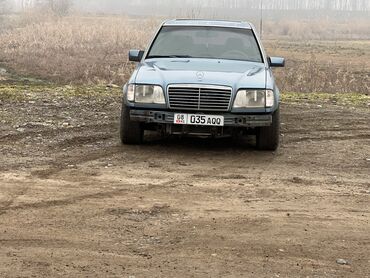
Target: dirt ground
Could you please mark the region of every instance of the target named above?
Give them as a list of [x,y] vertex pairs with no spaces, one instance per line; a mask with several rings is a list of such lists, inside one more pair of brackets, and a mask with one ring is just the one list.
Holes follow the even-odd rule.
[[[47,93],[25,90],[16,96],[3,94],[0,103],[0,277],[252,277],[370,277],[370,109],[366,106],[356,107],[308,101],[282,103],[282,145],[277,153],[255,151],[251,140],[235,142],[228,139],[160,139],[151,135],[143,146],[120,146],[118,136],[119,94],[108,92],[97,96],[69,95],[62,92]],[[338,259],[346,259],[347,265],[337,264]]]

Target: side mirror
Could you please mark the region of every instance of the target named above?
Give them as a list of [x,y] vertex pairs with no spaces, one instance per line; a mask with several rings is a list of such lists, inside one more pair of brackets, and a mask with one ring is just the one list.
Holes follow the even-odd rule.
[[281,57],[268,57],[268,60],[270,67],[285,67],[285,59]]
[[144,54],[144,51],[140,50],[130,50],[129,53],[129,61],[135,62],[139,62],[141,61]]

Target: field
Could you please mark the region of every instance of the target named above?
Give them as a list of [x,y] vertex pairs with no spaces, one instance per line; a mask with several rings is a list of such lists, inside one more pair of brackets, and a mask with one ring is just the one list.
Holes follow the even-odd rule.
[[[127,53],[130,48],[137,48],[144,49],[161,20],[157,19],[134,19],[126,17],[111,17],[73,16],[59,19],[51,18],[37,14],[26,14],[16,20],[10,20],[15,27],[9,27],[0,35],[0,63],[19,74],[51,80],[60,84],[105,84],[114,83],[120,85],[124,83],[130,75],[134,65],[127,62]],[[280,55],[287,58],[287,69],[276,72],[282,91],[295,92],[368,93],[370,89],[370,63],[368,58],[370,51],[370,39],[364,30],[370,23],[355,20],[340,28],[337,35],[342,40],[334,39],[328,40],[324,37],[332,38],[332,34],[323,27],[312,34],[308,32],[308,26],[301,23],[284,23],[279,33],[268,31],[273,29],[267,24],[264,42],[269,55]],[[349,30],[362,35],[361,39],[354,39],[347,35]],[[322,26],[329,26],[330,22],[316,22]],[[353,26],[358,27],[352,31]]]
[[109,18],[73,17],[56,20],[48,18],[34,20],[29,16],[0,33],[0,162],[0,277],[370,277],[370,151],[369,40],[302,40],[271,36],[264,40],[270,54],[288,57],[288,68],[275,72],[284,92],[282,96],[282,145],[276,153],[255,151],[253,138],[221,139],[158,138],[155,134],[148,133],[143,146],[121,146],[118,137],[121,91],[119,87],[127,78],[134,65],[127,62],[127,50],[132,47],[143,47],[157,21],[150,19],[137,28],[130,18]]

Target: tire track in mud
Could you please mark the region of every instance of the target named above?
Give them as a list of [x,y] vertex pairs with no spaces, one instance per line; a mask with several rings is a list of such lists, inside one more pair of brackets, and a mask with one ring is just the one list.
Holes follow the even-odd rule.
[[[43,238],[34,238],[8,238],[0,239],[0,245],[5,247],[18,248],[37,248],[37,249],[41,248],[52,252],[57,249],[66,252],[74,254],[78,253],[81,256],[83,253],[83,256],[91,256],[103,258],[107,256],[110,257],[119,257],[123,259],[127,259],[129,257],[139,257],[137,254],[136,256],[132,250],[128,256],[127,252],[121,254],[121,250],[111,251],[105,251],[101,250],[99,242],[93,245],[91,241],[85,242],[81,240],[70,240],[54,238],[53,239]],[[32,264],[36,263],[37,264],[47,265],[48,267],[48,262],[37,262],[37,258],[35,257],[30,260]],[[132,244],[131,240],[125,245]]]
[[80,154],[77,156],[70,156],[66,158],[56,157],[53,162],[48,164],[45,169],[32,171],[31,175],[41,179],[47,179],[56,174],[64,170],[68,169],[68,165],[76,165],[89,162],[96,160],[105,158],[110,157],[122,150],[122,147],[118,146],[113,146],[111,147],[106,147],[98,151],[86,153],[87,154]]
[[[73,205],[86,200],[94,200],[111,198],[122,195],[124,193],[129,192],[129,186],[124,188],[118,189],[110,191],[100,192],[82,195],[74,196],[67,198],[56,200],[43,201],[12,206],[10,203],[7,207],[0,208],[0,216],[10,211],[14,211],[34,209],[45,209],[53,207]],[[126,186],[128,185],[130,184],[126,184]]]
[[12,206],[18,198],[24,195],[25,195],[28,190],[28,188],[29,187],[25,186],[18,191],[14,193],[9,196],[10,197],[7,201],[0,203],[0,216],[6,213],[7,210],[12,207]]
[[13,247],[17,246],[28,247],[39,247],[44,246],[48,248],[52,246],[56,247],[61,246],[73,246],[74,243],[66,240],[56,239],[51,240],[34,238],[18,238],[6,239],[2,238],[4,239],[0,239],[0,244],[3,246],[9,246]]
[[[135,241],[132,239],[127,239],[127,243],[125,243],[125,252],[121,249],[106,251],[101,249],[101,242],[92,243],[91,241],[87,242],[79,240],[54,239],[34,238],[11,238],[7,239],[0,239],[0,245],[5,247],[20,248],[41,248],[52,252],[57,249],[67,253],[82,255],[86,257],[95,257],[103,259],[109,257],[125,259],[125,260],[130,259],[136,260],[142,258],[148,259],[151,256],[135,248]],[[51,265],[47,262],[38,262],[37,258],[33,258],[29,261],[33,264],[35,264],[49,267]],[[133,232],[128,230],[128,234]],[[84,277],[87,277],[86,272]]]
[[285,143],[294,143],[308,141],[337,141],[356,140],[370,140],[370,134],[358,134],[360,135],[355,135],[331,136],[312,137],[294,138],[287,138],[285,139]]
[[111,123],[99,124],[87,125],[79,127],[61,128],[56,129],[36,130],[23,132],[15,134],[8,134],[0,137],[0,143],[4,143],[8,141],[14,142],[15,141],[24,139],[28,137],[40,134],[46,136],[58,136],[58,137],[62,134],[64,134],[74,132],[81,132],[86,131],[84,130],[90,131],[101,128],[102,129],[113,128],[118,126],[117,122],[109,122]]
[[[68,198],[53,200],[44,201],[29,203],[12,206],[16,198],[26,193],[26,191],[22,191],[22,194],[18,195],[9,203],[5,206],[0,208],[0,216],[8,212],[13,211],[25,210],[34,209],[45,209],[53,207],[67,206],[76,204],[83,201],[90,200],[97,200],[113,198],[128,193],[132,193],[132,189],[130,187],[134,185],[137,186],[143,186],[142,189],[149,188],[149,190],[152,190],[152,186],[162,186],[168,184],[168,180],[158,185],[150,184],[129,184],[131,183],[120,184],[121,188],[113,190],[107,191],[103,191],[94,193],[72,196]],[[159,205],[153,207],[151,211],[147,212],[151,215],[157,213],[161,213],[165,210],[169,210],[167,206],[160,207]],[[124,212],[127,213],[131,211],[127,208]]]
[[60,142],[57,142],[55,145],[60,148],[65,148],[71,146],[79,146],[96,142],[100,141],[104,141],[113,138],[113,134],[105,133],[102,134],[81,136],[76,136],[71,138],[67,138]]
[[[45,167],[45,169],[37,171],[37,170],[30,173],[42,178],[47,178],[52,175],[67,168],[68,165],[73,164],[74,165],[95,160],[101,158],[105,158],[110,156],[121,149],[117,146],[107,148],[104,143],[102,149],[90,153],[86,148],[81,148],[85,145],[92,144],[104,141],[111,140],[116,134],[117,126],[117,122],[111,122],[109,123],[88,125],[81,127],[74,127],[62,129],[44,130],[39,130],[5,136],[0,139],[0,143],[10,143],[13,145],[14,141],[25,139],[26,135],[25,134],[31,135],[42,134],[42,141],[47,141],[49,142],[42,145],[43,149],[37,149],[40,151],[54,157],[52,161],[45,164],[45,161],[40,161],[40,163],[35,163],[31,168]],[[10,168],[13,170],[17,168],[17,163]],[[69,147],[73,148],[67,152],[65,149]],[[55,140],[48,141],[51,137],[55,137]],[[24,164],[20,164],[19,168]]]
[[370,131],[370,128],[364,128],[366,127],[360,128],[348,128],[342,127],[344,128],[317,128],[313,130],[301,129],[287,129],[283,130],[283,133],[286,134],[310,134],[314,131],[315,132],[339,132],[358,131]]

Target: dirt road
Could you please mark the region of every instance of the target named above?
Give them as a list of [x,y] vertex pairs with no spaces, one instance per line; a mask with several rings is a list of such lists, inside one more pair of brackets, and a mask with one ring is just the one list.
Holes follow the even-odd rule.
[[[3,94],[0,104],[0,277],[351,277],[370,277],[370,113],[368,107],[353,108],[327,103],[284,103],[282,107],[283,115],[282,146],[277,153],[254,151],[252,143],[227,140],[173,139],[160,140],[152,136],[144,146],[120,146],[118,136],[119,95],[106,93],[100,96],[70,96],[60,93],[46,93],[25,91],[16,96]],[[336,259],[345,259],[349,265],[339,265]]]

